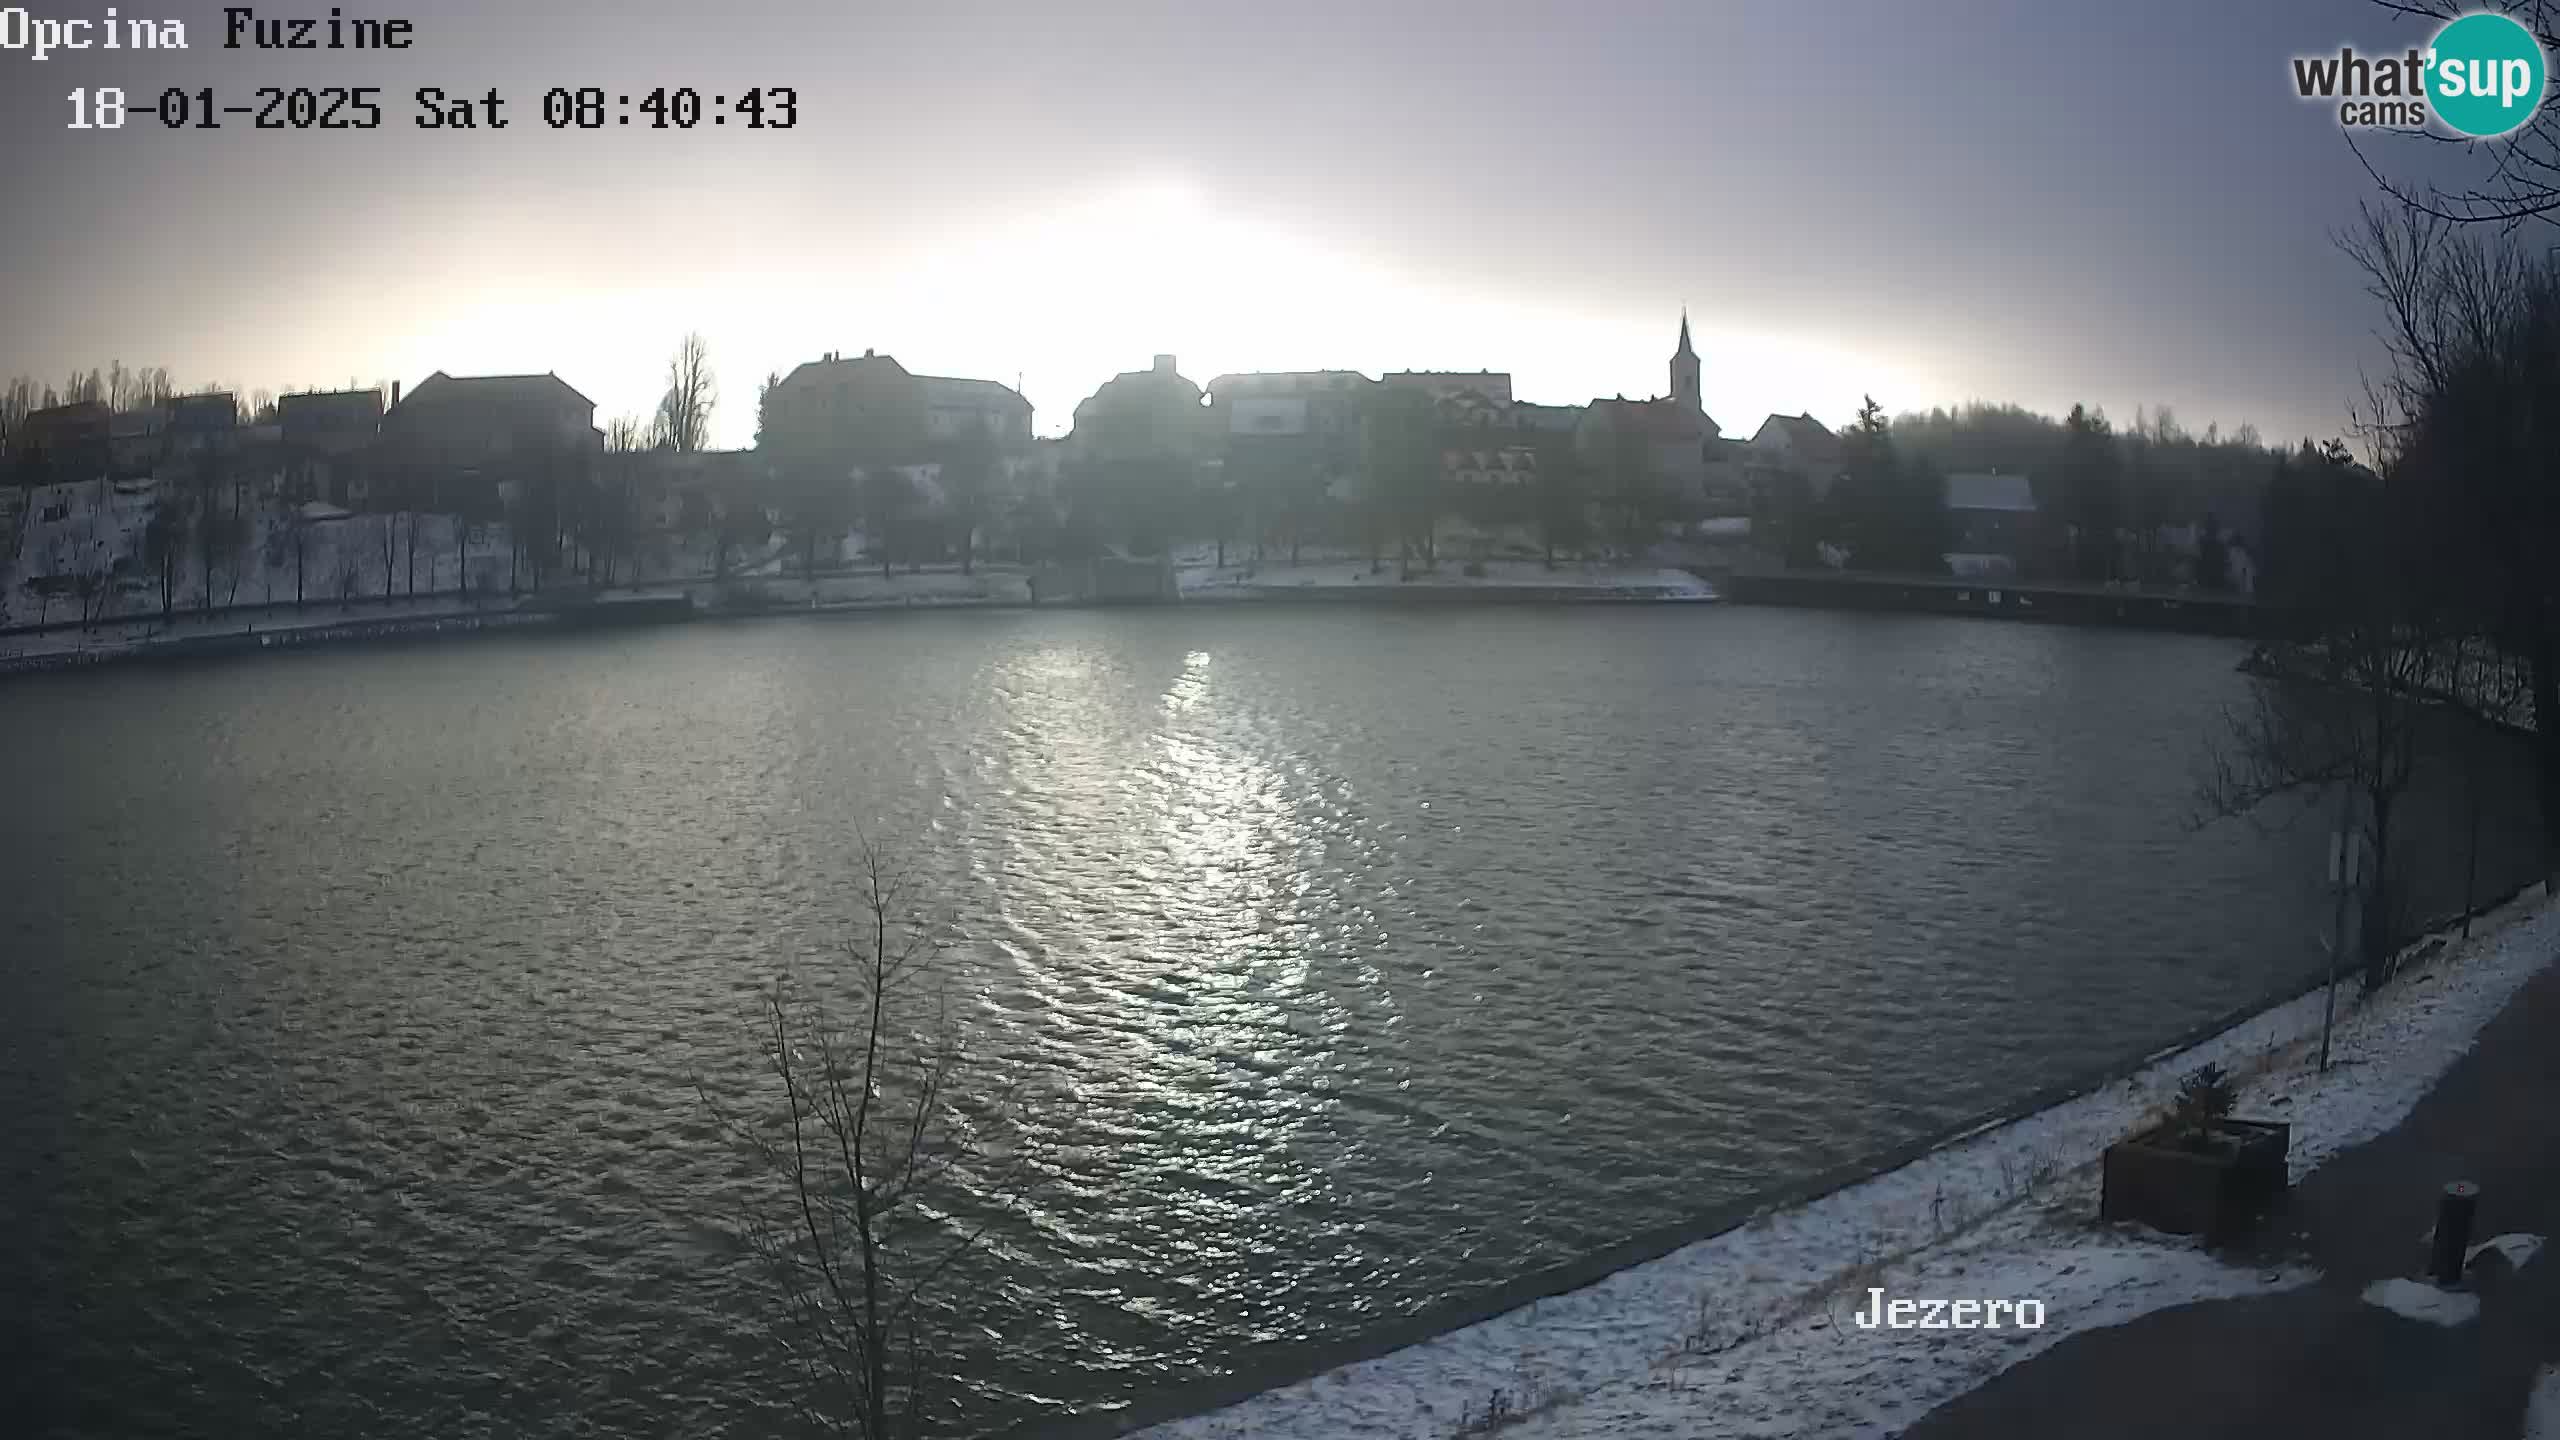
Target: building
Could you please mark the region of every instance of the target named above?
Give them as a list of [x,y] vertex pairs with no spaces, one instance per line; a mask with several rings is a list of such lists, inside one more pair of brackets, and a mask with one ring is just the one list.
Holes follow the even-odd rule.
[[1214,457],[1224,444],[1201,388],[1178,373],[1174,354],[1158,354],[1149,369],[1119,373],[1076,406],[1068,451],[1069,462],[1110,464],[1159,458],[1195,464]]
[[403,458],[464,467],[484,466],[537,450],[586,455],[601,451],[604,439],[594,424],[595,403],[553,374],[453,377],[438,370],[402,398],[396,386],[391,406],[380,418],[378,432],[385,445]]
[[279,398],[276,413],[283,443],[292,447],[343,453],[368,447],[378,433],[385,410],[383,395],[376,389],[291,393]]
[[842,457],[846,464],[917,462],[975,428],[992,435],[1002,456],[1017,457],[1030,453],[1034,408],[1015,388],[991,380],[911,374],[895,358],[867,349],[858,358],[832,352],[793,368],[763,399],[762,442],[767,449]]
[[1435,421],[1444,427],[1457,426],[1490,428],[1507,425],[1513,402],[1512,377],[1508,372],[1387,372],[1379,383],[1386,387],[1423,391],[1432,398]]
[[1800,474],[1810,481],[1817,495],[1824,493],[1841,469],[1843,450],[1837,435],[1809,414],[1786,416],[1772,414],[1766,418],[1747,443],[1752,453],[1751,462],[1756,466]]
[[1796,514],[1800,503],[1824,499],[1844,468],[1844,450],[1838,436],[1809,414],[1786,416],[1773,414],[1766,417],[1748,441],[1728,452],[1728,458],[1738,470],[1753,513],[1774,521],[1778,516]]
[[12,465],[19,483],[41,484],[94,479],[108,472],[111,461],[112,411],[103,401],[82,401],[30,411],[11,435]]
[[1759,491],[1756,485],[1753,466],[1754,452],[1745,441],[1719,436],[1706,441],[1702,468],[1705,492],[1711,509],[1728,516],[1747,515],[1752,512]]
[[664,450],[641,450],[606,456],[602,468],[609,484],[627,485],[632,511],[648,529],[661,533],[710,531],[721,516],[763,505],[769,487],[763,456],[752,450],[704,451],[681,453]]
[[1036,437],[1026,455],[1006,458],[1003,470],[1005,492],[1014,501],[1054,504],[1060,496],[1067,445],[1061,437]]
[[1220,482],[1241,505],[1241,512],[1268,526],[1285,523],[1297,532],[1316,522],[1328,499],[1359,473],[1363,420],[1380,383],[1355,370],[1223,374],[1209,382],[1206,396]]
[[996,381],[932,376],[917,376],[922,389],[928,442],[945,445],[975,427],[994,437],[999,455],[1016,457],[1028,454],[1032,445],[1033,406],[1017,391]]
[[168,447],[169,408],[165,405],[152,405],[113,414],[109,422],[109,445],[112,474],[119,479],[151,477]]
[[371,482],[403,476],[434,487],[463,486],[435,504],[448,505],[457,492],[485,511],[504,493],[500,487],[526,473],[586,475],[603,449],[604,438],[594,425],[594,403],[554,374],[453,377],[438,370],[403,397],[397,385],[378,427],[379,442],[365,471]]
[[1443,478],[1452,486],[1502,490],[1536,485],[1539,477],[1538,454],[1533,446],[1517,443],[1502,443],[1484,448],[1448,449],[1442,451]]
[[2028,475],[1995,472],[1958,472],[1944,477],[1943,488],[1947,507],[1951,549],[1947,557],[1951,572],[1962,577],[2015,578],[2026,546],[2032,542],[2037,507]]
[[1358,371],[1323,370],[1298,372],[1257,372],[1222,375],[1211,380],[1205,392],[1212,416],[1211,430],[1224,436],[1253,438],[1348,437],[1356,440],[1363,403],[1379,384]]
[[[792,459],[815,458],[849,470],[860,465],[919,462],[928,456],[940,425],[943,439],[972,419],[995,418],[1006,425],[999,444],[1011,454],[1028,448],[1030,417],[1029,403],[1008,390],[1020,408],[981,392],[944,389],[939,422],[927,378],[914,375],[892,357],[867,349],[857,358],[834,352],[798,366],[766,395],[761,420],[761,448]],[[1012,422],[1018,417],[1020,440],[1011,440]],[[943,382],[952,386],[974,386],[993,382]]]
[[1715,507],[1721,498],[1710,492],[1709,449],[1720,437],[1720,426],[1703,410],[1699,359],[1693,348],[1688,321],[1683,311],[1675,352],[1669,360],[1670,395],[1638,401],[1625,398],[1596,399],[1585,407],[1574,436],[1577,449],[1605,487],[1615,481],[1611,471],[1627,454],[1639,457],[1653,492],[1691,510]]
[[204,393],[173,397],[168,403],[167,432],[171,451],[192,453],[211,448],[224,448],[236,441],[240,416],[236,397],[229,392],[209,391]]
[[279,398],[276,411],[285,482],[292,499],[299,501],[324,500],[339,506],[360,505],[370,498],[364,478],[365,463],[378,438],[384,413],[384,397],[377,389],[289,394]]
[[1511,420],[1515,429],[1533,436],[1571,436],[1578,430],[1583,418],[1585,407],[1577,405],[1548,405],[1515,401],[1510,407]]

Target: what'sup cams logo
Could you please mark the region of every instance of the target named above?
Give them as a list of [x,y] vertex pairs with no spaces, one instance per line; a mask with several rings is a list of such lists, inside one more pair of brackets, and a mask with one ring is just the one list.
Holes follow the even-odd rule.
[[2544,102],[2549,70],[2545,54],[2533,31],[2510,15],[2482,11],[2458,17],[2439,30],[2426,47],[2395,56],[2366,56],[2344,47],[2335,55],[2292,59],[2293,80],[2300,98],[2336,104],[2339,123],[2349,128],[2422,128],[2432,119],[2456,135],[2482,140],[2506,135],[2524,125]]

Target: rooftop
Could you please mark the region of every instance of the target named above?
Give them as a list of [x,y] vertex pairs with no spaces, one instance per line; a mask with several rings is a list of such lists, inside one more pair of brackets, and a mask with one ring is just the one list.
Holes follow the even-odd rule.
[[458,399],[493,401],[511,399],[542,399],[555,398],[550,392],[561,392],[592,410],[594,403],[553,373],[455,377],[439,370],[430,374],[406,395],[395,411],[431,394]]
[[2029,476],[2017,473],[1966,472],[1947,475],[1944,480],[1945,501],[1949,510],[2032,513],[2037,509]]

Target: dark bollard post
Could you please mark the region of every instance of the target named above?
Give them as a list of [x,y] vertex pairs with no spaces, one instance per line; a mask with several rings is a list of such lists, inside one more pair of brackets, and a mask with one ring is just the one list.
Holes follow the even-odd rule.
[[2478,1186],[2466,1180],[2447,1183],[2440,1197],[2439,1212],[2435,1229],[2430,1274],[2440,1286],[2453,1286],[2461,1281],[2479,1194]]

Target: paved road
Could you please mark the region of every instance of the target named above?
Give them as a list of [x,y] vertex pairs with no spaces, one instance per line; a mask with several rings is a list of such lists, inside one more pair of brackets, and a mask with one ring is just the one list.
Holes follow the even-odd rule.
[[2480,1318],[2455,1329],[2397,1316],[2359,1298],[2372,1281],[2420,1272],[2441,1184],[2467,1178],[2483,1187],[2475,1241],[2511,1231],[2560,1238],[2560,971],[2547,971],[2528,985],[2398,1129],[2329,1161],[2299,1188],[2262,1248],[2308,1255],[2325,1278],[2301,1290],[2261,1298],[2196,1304],[2153,1313],[2128,1325],[2080,1334],[1940,1409],[1906,1433],[1907,1440],[2003,1440],[2007,1437],[2186,1437],[2316,1436],[2323,1440],[2489,1437],[2518,1440],[2537,1370],[2560,1363],[2560,1252],[2548,1248],[2521,1271],[2480,1277]]

